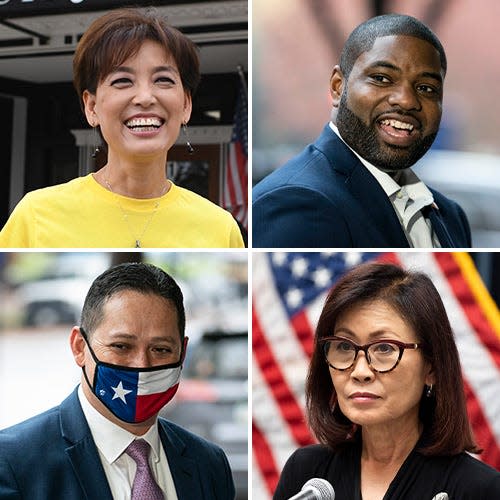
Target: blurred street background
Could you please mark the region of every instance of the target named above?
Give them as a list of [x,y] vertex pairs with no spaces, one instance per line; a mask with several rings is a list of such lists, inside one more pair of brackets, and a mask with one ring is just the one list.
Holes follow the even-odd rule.
[[448,61],[448,70],[445,81],[441,128],[434,145],[414,170],[426,183],[458,202],[464,208],[471,224],[474,247],[500,247],[500,218],[496,216],[500,200],[500,184],[497,179],[500,168],[500,114],[498,110],[498,82],[500,78],[500,60],[496,53],[499,37],[500,2],[492,0],[309,0],[253,0],[253,155],[252,166],[254,184],[317,138],[330,116],[331,104],[329,81],[333,66],[339,62],[341,49],[350,32],[360,23],[376,15],[393,12],[411,15],[423,21],[437,34],[445,49]]
[[81,371],[74,362],[69,344],[70,327],[78,324],[85,295],[93,280],[113,263],[143,260],[161,267],[175,278],[183,292],[186,311],[186,335],[190,338],[178,395],[161,411],[163,416],[220,445],[227,454],[234,476],[238,499],[248,498],[248,344],[247,253],[169,253],[165,252],[143,253],[116,253],[98,252],[80,253],[16,252],[0,254],[0,429],[17,423],[59,404],[80,381]]

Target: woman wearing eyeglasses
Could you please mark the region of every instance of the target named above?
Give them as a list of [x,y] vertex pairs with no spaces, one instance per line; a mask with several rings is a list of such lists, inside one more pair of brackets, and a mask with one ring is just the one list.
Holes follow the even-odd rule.
[[327,479],[334,487],[336,500],[404,500],[487,499],[500,498],[500,473],[468,454],[480,452],[474,440],[467,416],[459,357],[447,315],[439,294],[430,279],[424,274],[407,271],[390,264],[366,264],[356,268],[341,279],[328,296],[316,328],[315,345],[306,382],[306,399],[309,424],[320,444],[301,448],[290,457],[283,470],[274,496],[275,500],[287,499],[296,494],[308,479],[317,477]]

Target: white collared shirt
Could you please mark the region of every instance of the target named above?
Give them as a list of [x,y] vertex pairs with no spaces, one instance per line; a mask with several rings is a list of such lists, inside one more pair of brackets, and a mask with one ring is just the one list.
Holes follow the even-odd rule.
[[433,206],[437,208],[431,192],[410,168],[404,169],[398,174],[398,183],[388,174],[379,169],[364,159],[343,140],[335,124],[330,122],[330,128],[346,145],[375,178],[387,195],[393,206],[411,247],[420,248],[440,248],[441,246],[429,219],[425,218],[421,211],[425,206]]
[[[124,452],[131,442],[138,437],[110,421],[96,410],[88,401],[81,386],[78,389],[78,397],[95,443],[97,447],[100,459],[114,500],[131,500],[131,490],[136,471],[136,462]],[[151,470],[156,481],[164,493],[165,498],[172,500],[177,500],[177,495],[166,455],[159,436],[158,424],[151,427],[141,438],[147,441],[151,447],[149,461]]]

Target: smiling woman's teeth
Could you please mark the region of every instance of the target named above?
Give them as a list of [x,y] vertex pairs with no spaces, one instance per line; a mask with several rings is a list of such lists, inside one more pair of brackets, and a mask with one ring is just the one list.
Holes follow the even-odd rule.
[[139,129],[143,130],[148,131],[154,130],[162,125],[162,121],[160,119],[152,117],[147,118],[134,118],[129,120],[125,123],[128,128],[133,129]]

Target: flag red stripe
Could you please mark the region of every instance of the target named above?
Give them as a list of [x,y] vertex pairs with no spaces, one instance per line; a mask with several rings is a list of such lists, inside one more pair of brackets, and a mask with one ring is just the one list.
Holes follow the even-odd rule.
[[252,421],[252,438],[253,456],[257,463],[270,495],[272,495],[275,489],[279,479],[280,472],[273,456],[272,450],[260,429],[253,419]]
[[227,201],[230,207],[234,207],[236,204],[236,195],[235,180],[233,176],[234,165],[232,160],[235,153],[236,145],[235,143],[231,143],[228,147],[226,177],[227,197],[228,195]]
[[227,148],[225,182],[224,205],[243,226],[247,229],[248,192],[247,184],[248,180],[247,173],[247,160],[241,145],[239,142],[232,142]]
[[500,451],[491,428],[486,418],[479,402],[476,398],[472,389],[464,376],[464,388],[467,404],[467,410],[470,422],[472,423],[474,435],[479,446],[483,451],[481,454],[481,459],[488,464],[500,464]]
[[460,269],[451,253],[436,253],[435,258],[451,287],[470,323],[482,344],[487,348],[491,357],[497,366],[500,370],[500,350],[498,346],[498,339],[489,322],[476,300],[467,282],[464,278]]
[[298,446],[304,446],[315,442],[305,422],[305,419],[301,407],[286,382],[281,370],[263,333],[255,311],[253,311],[252,320],[253,353],[262,374],[280,410],[281,415],[287,424],[292,435]]
[[306,313],[306,309],[302,309],[299,313],[295,314],[291,321],[294,331],[299,342],[302,346],[305,355],[309,360],[312,356],[314,345],[314,331],[310,323]]

